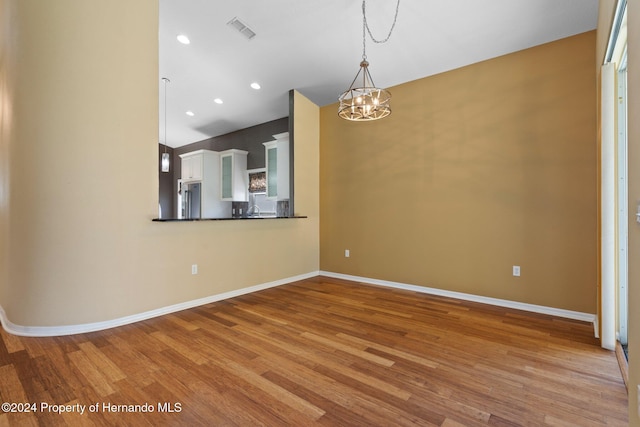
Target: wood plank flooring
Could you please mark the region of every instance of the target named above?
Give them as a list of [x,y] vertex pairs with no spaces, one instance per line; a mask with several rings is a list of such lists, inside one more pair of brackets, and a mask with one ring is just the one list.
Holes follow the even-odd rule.
[[0,332],[0,402],[13,402],[12,412],[0,412],[0,425],[20,426],[37,425],[114,425],[304,426],[313,425],[338,426],[627,426],[627,395],[614,353],[599,349],[591,324],[445,298],[319,277],[105,331],[64,337],[26,338]]

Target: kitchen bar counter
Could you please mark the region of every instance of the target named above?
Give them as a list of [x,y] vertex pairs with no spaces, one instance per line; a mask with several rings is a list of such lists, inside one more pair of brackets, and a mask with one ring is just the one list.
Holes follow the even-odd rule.
[[155,218],[151,221],[158,222],[183,222],[206,221],[226,221],[233,220],[231,221],[244,220],[272,220],[293,219],[308,218],[305,216],[295,215],[297,216],[286,217],[270,216],[266,216],[262,217],[258,216],[230,218],[196,218],[192,219],[162,218]]

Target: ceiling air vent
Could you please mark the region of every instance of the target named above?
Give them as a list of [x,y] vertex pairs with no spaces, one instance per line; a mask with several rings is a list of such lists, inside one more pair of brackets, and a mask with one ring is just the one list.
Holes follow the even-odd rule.
[[239,32],[249,40],[251,40],[254,36],[255,38],[256,33],[252,30],[245,24],[236,17],[235,16],[232,20],[227,23],[227,25],[228,25],[235,29]]

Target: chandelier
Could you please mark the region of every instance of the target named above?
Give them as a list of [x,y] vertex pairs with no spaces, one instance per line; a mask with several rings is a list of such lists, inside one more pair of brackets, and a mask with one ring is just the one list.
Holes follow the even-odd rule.
[[366,0],[363,0],[362,4],[363,24],[363,52],[359,70],[348,89],[339,96],[339,107],[338,114],[341,118],[352,121],[368,121],[381,119],[391,114],[390,102],[391,98],[391,94],[388,90],[376,87],[369,71],[369,65],[366,54],[366,34],[368,33],[372,40],[376,43],[384,43],[389,40],[396,23],[399,7],[399,0],[397,2],[395,14],[392,26],[386,38],[381,40],[374,38],[369,28],[366,17]]

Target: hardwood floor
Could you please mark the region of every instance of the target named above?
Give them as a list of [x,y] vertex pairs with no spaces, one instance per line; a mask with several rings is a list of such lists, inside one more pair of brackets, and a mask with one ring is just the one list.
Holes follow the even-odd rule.
[[592,324],[404,291],[319,277],[101,332],[54,338],[24,338],[0,332],[0,401],[16,403],[8,409],[22,412],[0,412],[0,425],[53,425],[225,425],[440,426],[627,426],[627,396],[614,353],[600,349],[593,335]]

